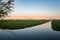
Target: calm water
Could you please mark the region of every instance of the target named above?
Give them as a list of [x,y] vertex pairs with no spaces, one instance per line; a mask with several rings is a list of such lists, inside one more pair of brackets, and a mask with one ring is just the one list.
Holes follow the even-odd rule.
[[60,32],[58,31],[54,31],[51,27],[51,22],[50,22],[40,25],[28,28],[16,30],[4,30],[0,29],[0,40],[60,40]]

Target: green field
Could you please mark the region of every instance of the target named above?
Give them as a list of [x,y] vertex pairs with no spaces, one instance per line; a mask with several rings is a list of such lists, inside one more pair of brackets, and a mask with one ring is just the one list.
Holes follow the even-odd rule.
[[30,27],[42,24],[50,21],[51,20],[6,20],[2,22],[0,22],[0,29],[18,29]]
[[60,20],[52,20],[52,29],[56,31],[60,31]]

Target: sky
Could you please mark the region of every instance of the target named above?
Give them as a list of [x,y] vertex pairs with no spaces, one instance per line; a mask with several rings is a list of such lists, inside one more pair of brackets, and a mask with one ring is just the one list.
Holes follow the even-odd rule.
[[15,3],[13,11],[10,15],[17,16],[60,16],[60,0],[15,0],[14,5]]

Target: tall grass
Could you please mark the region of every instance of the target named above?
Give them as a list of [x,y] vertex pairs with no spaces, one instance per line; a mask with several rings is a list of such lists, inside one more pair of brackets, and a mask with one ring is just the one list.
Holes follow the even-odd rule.
[[0,28],[3,29],[18,29],[30,27],[42,24],[48,22],[50,20],[5,20],[5,21],[0,23]]
[[52,26],[53,30],[60,31],[60,20],[52,20]]

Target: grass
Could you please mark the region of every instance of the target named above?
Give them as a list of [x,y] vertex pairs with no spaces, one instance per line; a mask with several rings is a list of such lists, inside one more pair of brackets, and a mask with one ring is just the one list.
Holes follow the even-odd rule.
[[51,20],[6,20],[0,23],[0,29],[20,29],[30,27],[42,24],[50,21]]
[[60,20],[52,20],[52,29],[58,31],[60,31]]

